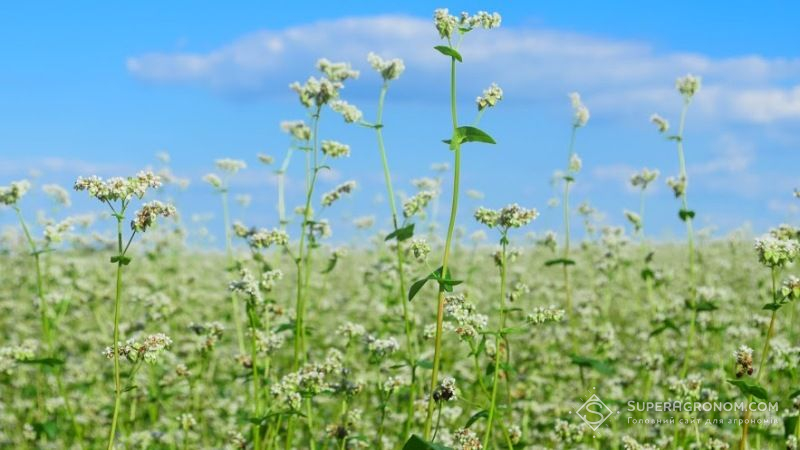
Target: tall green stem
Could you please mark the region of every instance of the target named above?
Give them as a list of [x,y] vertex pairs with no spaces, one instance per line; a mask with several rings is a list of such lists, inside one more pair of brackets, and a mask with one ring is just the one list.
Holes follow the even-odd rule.
[[[496,335],[496,346],[494,358],[494,366],[492,390],[488,421],[482,447],[488,449],[492,431],[493,422],[496,410],[496,400],[499,382],[499,368],[501,349],[501,334]],[[506,256],[508,240],[504,232],[501,241],[502,248],[501,252],[500,285],[501,326],[498,330],[504,330],[506,323],[506,315],[507,313],[505,304],[506,292],[506,274],[507,270],[506,266],[507,260]]]
[[[681,214],[686,224],[688,249],[689,275],[689,297],[693,307],[692,317],[687,342],[687,347],[682,372],[682,377],[686,376],[688,372],[690,357],[696,330],[696,324],[698,312],[696,304],[695,259],[693,228],[692,216],[688,214]],[[679,177],[684,184],[681,198],[682,210],[688,213],[689,209],[687,200],[688,180],[684,153],[683,138],[686,115],[690,101],[685,99],[681,113],[678,133],[677,138],[677,145],[680,170]]]
[[[410,317],[409,306],[406,297],[406,286],[405,279],[403,249],[398,239],[396,249],[399,282],[398,301],[402,304],[408,363],[412,369],[412,384],[407,406],[407,419],[404,426],[404,434],[407,434],[413,420],[414,410],[414,385],[413,374],[416,363],[416,354],[412,331],[412,323]],[[374,128],[376,132],[378,147],[381,157],[383,171],[392,217],[393,230],[397,231],[399,227],[398,215],[386,150],[383,137],[383,124],[382,120],[385,100],[388,88],[388,82],[384,81],[380,93],[376,121]]]
[[[260,374],[258,370],[257,357],[257,338],[256,334],[257,326],[256,313],[253,307],[248,305],[247,310],[251,331],[251,358],[253,385],[254,417],[260,418],[261,414],[261,385]],[[254,442],[254,448],[260,448],[261,431],[260,423],[253,426]]]
[[[114,446],[114,441],[120,406],[121,404],[122,388],[120,372],[119,353],[119,326],[120,308],[122,288],[122,272],[123,262],[121,257],[117,262],[115,300],[114,309],[113,348],[114,377],[115,385],[115,400],[111,426],[107,449],[112,450]],[[119,257],[123,254],[122,235],[122,227],[124,216],[125,204],[116,216],[117,221],[118,253]]]
[[[226,183],[221,192],[225,233],[226,252],[228,268],[230,269],[234,263],[234,258],[232,246],[232,236],[231,223],[228,202],[228,188]],[[231,293],[230,296],[232,307],[232,312],[236,330],[239,354],[245,354],[245,348],[244,335],[241,322],[238,299],[235,294]]]
[[[453,126],[452,148],[454,153],[454,164],[453,187],[451,206],[451,210],[442,263],[442,277],[447,277],[451,245],[458,207],[461,158],[461,142],[457,139],[458,125],[456,103],[456,59],[451,57],[450,95],[451,105],[451,114]],[[435,402],[433,398],[433,392],[437,386],[441,352],[442,326],[443,322],[445,293],[443,284],[439,289],[437,307],[437,316],[434,349],[434,357],[429,394],[427,413],[424,430],[424,438],[429,439]]]
[[[569,259],[570,253],[571,236],[570,223],[570,209],[569,196],[571,181],[570,179],[564,179],[563,205],[564,227],[565,238],[564,239],[564,250],[563,257],[565,260],[563,266],[563,274],[565,290],[566,307],[568,320],[572,321],[572,296],[570,279],[569,266],[565,261]],[[574,152],[574,144],[578,127],[573,125],[568,152],[568,169]]]
[[[769,346],[772,334],[774,333],[774,328],[776,321],[777,309],[773,309],[770,322],[761,355],[758,371],[756,375],[756,380],[757,384],[761,380],[765,363],[767,361],[770,347]],[[749,408],[745,411],[744,422],[742,428],[742,434],[739,446],[740,450],[746,450],[748,437],[749,423],[751,412]],[[771,267],[771,272],[772,292],[773,302],[777,302],[778,297],[777,284],[777,271],[775,267]],[[752,395],[749,395],[747,404],[749,405],[752,399]]]

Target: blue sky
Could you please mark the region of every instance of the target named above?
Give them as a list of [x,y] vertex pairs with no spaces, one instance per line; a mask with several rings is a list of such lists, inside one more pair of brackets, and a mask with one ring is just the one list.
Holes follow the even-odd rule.
[[[220,156],[246,159],[251,167],[234,182],[234,192],[253,195],[251,207],[234,209],[235,216],[255,225],[273,225],[275,190],[269,169],[259,165],[254,156],[260,151],[281,158],[288,142],[277,126],[281,120],[303,118],[303,111],[286,86],[311,74],[317,57],[351,61],[363,74],[342,93],[372,118],[380,80],[364,62],[367,51],[405,59],[408,70],[391,88],[385,118],[387,144],[398,190],[412,193],[411,178],[431,175],[429,164],[450,160],[451,154],[438,142],[448,134],[447,63],[430,48],[440,43],[431,23],[432,9],[448,6],[453,11],[497,10],[504,16],[501,30],[469,34],[462,47],[465,60],[459,74],[462,117],[470,118],[474,97],[494,80],[504,88],[507,99],[485,117],[481,125],[499,141],[496,147],[476,146],[465,150],[464,187],[485,193],[484,201],[464,201],[462,224],[479,203],[494,208],[513,201],[541,209],[535,231],[560,228],[560,212],[548,208],[551,172],[564,166],[571,115],[567,92],[580,91],[593,115],[587,127],[579,132],[577,150],[585,164],[576,186],[574,204],[586,199],[605,213],[608,224],[623,224],[622,209],[636,209],[639,199],[624,184],[632,172],[644,166],[661,169],[662,176],[648,201],[649,234],[660,237],[681,236],[676,203],[662,181],[677,172],[676,149],[657,134],[647,118],[656,111],[676,122],[681,98],[672,90],[675,77],[690,72],[703,76],[704,86],[691,108],[686,134],[691,203],[701,226],[717,226],[720,234],[749,222],[757,232],[777,223],[798,220],[798,203],[790,193],[800,182],[797,171],[800,166],[800,58],[796,45],[800,38],[795,22],[800,6],[791,1],[720,7],[712,2],[615,2],[613,8],[600,8],[596,2],[460,2],[285,2],[277,9],[262,2],[173,2],[119,4],[19,2],[2,6],[0,38],[0,186],[38,169],[37,183],[57,182],[68,186],[77,175],[124,175],[156,163],[156,152],[170,152],[173,171],[194,181],[178,198],[185,215],[218,213],[217,201],[200,179]],[[368,130],[345,125],[331,114],[323,121],[322,136],[350,143],[354,152],[321,185],[321,192],[346,179],[357,179],[361,186],[354,197],[331,211],[342,236],[349,236],[349,218],[365,214],[385,218],[387,207],[374,199],[383,188],[374,136]],[[38,191],[26,201],[30,209],[46,205]],[[289,206],[300,203],[300,185],[291,185]],[[78,212],[98,207],[73,195]],[[297,158],[290,173],[298,183],[303,169]],[[7,223],[11,214],[0,210],[0,222]]]

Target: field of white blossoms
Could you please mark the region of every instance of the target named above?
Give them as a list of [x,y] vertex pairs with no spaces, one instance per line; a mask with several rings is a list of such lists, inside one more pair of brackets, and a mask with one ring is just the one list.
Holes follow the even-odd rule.
[[[572,139],[564,144],[564,165],[557,173],[564,227],[556,233],[536,229],[537,210],[517,203],[471,211],[481,231],[468,236],[457,222],[463,148],[495,144],[490,131],[479,128],[482,116],[502,106],[503,90],[493,83],[470,105],[457,104],[457,72],[470,64],[459,52],[473,33],[490,33],[502,23],[498,13],[453,14],[437,9],[433,22],[442,40],[430,49],[450,70],[451,129],[443,131],[442,153],[452,159],[437,178],[415,179],[416,194],[402,198],[393,192],[391,162],[403,156],[384,142],[382,117],[392,85],[404,72],[403,61],[364,54],[383,83],[376,95],[377,115],[369,118],[339,96],[341,89],[359,75],[349,64],[321,59],[309,80],[291,85],[307,120],[281,123],[290,143],[285,155],[211,161],[204,183],[219,195],[218,214],[224,218],[224,251],[186,246],[190,226],[168,194],[179,180],[166,171],[145,171],[104,179],[87,173],[68,187],[5,179],[0,188],[0,214],[16,221],[2,233],[0,252],[0,447],[19,449],[532,449],[797,449],[800,436],[800,281],[797,266],[800,229],[781,223],[757,239],[740,234],[717,240],[701,239],[694,230],[684,131],[701,78],[690,75],[677,78],[674,101],[684,107],[672,122],[653,114],[653,139],[667,139],[675,145],[677,174],[665,180],[674,195],[675,222],[686,224],[682,240],[665,244],[646,237],[644,193],[661,179],[658,169],[631,174],[630,185],[643,193],[640,211],[625,211],[632,235],[620,228],[599,226],[595,208],[570,203],[570,190],[581,181],[581,158],[573,151],[591,117],[577,92],[569,96],[575,115],[563,119]],[[338,200],[357,188],[352,180],[329,192],[318,192],[318,177],[351,151],[349,146],[320,135],[320,121],[342,120],[375,135],[375,151],[381,156],[391,231],[373,230],[371,240],[358,247],[337,247],[328,239]],[[276,228],[234,221],[229,212],[229,185],[248,164],[273,164],[278,178]],[[290,164],[305,165],[305,197],[302,205],[286,205],[284,176]],[[78,195],[96,199],[97,215],[70,215],[70,199]],[[31,190],[44,190],[57,206],[36,212],[25,203]],[[436,228],[430,210],[433,203],[450,212],[449,221]],[[354,220],[353,227],[372,230],[372,219]],[[452,186],[452,197],[441,196],[444,182]]]

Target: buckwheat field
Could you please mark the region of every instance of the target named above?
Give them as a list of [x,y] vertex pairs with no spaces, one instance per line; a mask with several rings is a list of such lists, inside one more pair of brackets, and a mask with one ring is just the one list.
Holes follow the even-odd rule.
[[[383,136],[394,126],[382,119],[407,68],[402,60],[376,53],[362,55],[371,71],[321,57],[307,79],[288,86],[297,101],[281,126],[286,140],[268,143],[270,150],[247,159],[207,159],[205,177],[189,180],[174,175],[164,152],[143,170],[101,177],[87,172],[66,187],[38,178],[0,180],[0,216],[3,220],[0,260],[0,448],[18,449],[459,449],[798,449],[800,400],[800,228],[776,221],[771,229],[709,238],[696,224],[703,211],[692,207],[693,182],[703,171],[692,172],[693,99],[704,87],[700,76],[677,73],[663,109],[680,114],[652,114],[652,142],[675,151],[672,165],[629,172],[629,188],[637,193],[637,204],[620,203],[614,212],[626,226],[608,226],[590,200],[574,199],[586,169],[577,150],[592,148],[582,135],[597,119],[577,91],[563,96],[563,156],[552,180],[555,195],[550,206],[533,204],[522,194],[467,211],[474,220],[464,224],[464,199],[481,197],[463,183],[462,161],[500,145],[481,121],[504,107],[504,89],[489,78],[474,102],[462,101],[458,75],[473,70],[466,51],[475,35],[496,33],[502,24],[499,13],[452,13],[438,8],[430,24],[441,38],[418,50],[449,71],[449,84],[437,87],[447,94],[450,127],[440,130],[442,141],[430,143],[443,163],[419,166],[417,178],[398,182],[391,168],[407,154]],[[341,203],[360,193],[361,172],[328,191],[319,181],[345,160],[370,152],[381,157],[370,173],[384,181],[383,201],[374,207],[374,215],[339,220]],[[190,181],[217,195],[206,207],[220,219],[208,232],[219,237],[214,245],[187,245],[199,226],[185,215],[176,194]],[[671,239],[655,239],[647,211],[666,208],[682,233]],[[269,198],[268,223],[240,221],[237,206],[251,197]],[[252,168],[273,172],[275,183],[255,192],[232,188]],[[379,80],[371,105],[355,104],[345,89],[366,79]],[[370,136],[372,147],[350,149],[345,134],[326,135],[327,124],[344,121],[350,133]],[[659,185],[673,201],[655,205],[646,194]],[[286,194],[290,181],[302,186],[302,203],[296,204]],[[91,199],[94,213],[74,212],[71,202]],[[532,150],[512,145],[498,164],[512,164],[513,153]],[[556,230],[539,227],[540,213],[555,217]],[[800,191],[785,191],[786,202],[800,202]],[[29,198],[47,195],[50,203],[38,208]],[[337,240],[332,232],[361,236],[354,241]],[[305,176],[289,179],[290,168]]]

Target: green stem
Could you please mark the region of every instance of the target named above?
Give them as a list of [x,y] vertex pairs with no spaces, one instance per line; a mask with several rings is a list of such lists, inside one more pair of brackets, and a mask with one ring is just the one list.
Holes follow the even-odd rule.
[[[756,384],[762,379],[764,366],[768,358],[770,340],[773,333],[777,315],[777,309],[773,309],[770,322],[761,355],[761,358],[756,376]],[[739,449],[746,450],[747,447],[750,413],[749,407],[745,412]],[[778,297],[777,284],[777,271],[775,267],[771,267],[771,272],[772,292],[773,302],[776,302]],[[752,399],[752,395],[749,395],[747,404],[749,405]]]
[[[228,268],[230,269],[234,263],[234,258],[232,246],[231,223],[228,202],[228,189],[227,184],[222,188],[221,193],[225,234],[226,251]],[[232,292],[230,296],[232,307],[232,312],[236,330],[239,354],[245,354],[245,349],[244,336],[240,316],[238,298]]]
[[[493,381],[490,406],[487,426],[483,442],[483,448],[488,449],[491,436],[496,407],[496,400],[499,382],[499,374],[500,370],[499,366],[501,350],[501,336],[499,332],[496,338],[496,347],[495,351]],[[501,252],[500,283],[501,281],[500,289],[501,323],[500,330],[505,329],[507,310],[506,312],[505,299],[506,295],[505,291],[506,279],[506,265],[507,239],[505,231],[501,240],[502,248]]]
[[[257,323],[255,313],[252,306],[248,305],[247,309],[251,331],[251,359],[253,383],[254,417],[261,418],[261,384],[257,361],[257,335],[256,337]],[[256,449],[260,448],[260,441],[261,435],[260,424],[253,424],[254,445]]]
[[[569,195],[571,182],[568,178],[564,180],[563,206],[564,228],[565,237],[564,240],[564,248],[563,259],[569,259],[570,253],[571,236],[570,219],[570,210]],[[572,296],[569,272],[569,266],[565,263],[563,266],[563,274],[565,289],[565,296],[568,321],[572,322]],[[574,153],[574,147],[578,126],[573,126],[570,139],[570,143],[568,149],[568,174],[569,172],[569,165]]]
[[313,168],[307,166],[307,179],[308,179],[305,205],[303,213],[303,219],[301,227],[301,234],[296,262],[297,275],[296,296],[296,316],[293,366],[296,371],[299,367],[300,363],[306,361],[304,336],[305,332],[304,318],[305,306],[304,286],[309,282],[303,271],[304,267],[309,265],[308,258],[304,256],[307,234],[311,233],[309,225],[312,196],[319,169],[317,165],[318,140],[318,132],[321,107],[317,107],[316,111],[313,117]]
[[[456,139],[458,124],[456,106],[456,59],[451,57],[450,95],[451,105],[451,114],[453,125],[453,139],[454,165],[453,188],[451,204],[451,210],[442,263],[442,276],[447,277],[451,245],[458,207],[461,158],[461,145]],[[438,295],[437,316],[434,350],[434,357],[429,394],[427,413],[424,430],[424,438],[428,440],[430,436],[434,406],[433,392],[437,386],[441,352],[442,327],[444,312],[444,300],[445,294],[444,287],[440,286]]]
[[[112,450],[114,446],[114,441],[121,402],[122,388],[120,372],[119,353],[119,326],[120,308],[122,288],[122,271],[123,263],[121,258],[117,263],[114,311],[113,348],[114,375],[115,387],[115,399],[112,420],[107,449]],[[123,251],[122,240],[122,227],[125,207],[124,202],[120,213],[116,216],[117,222],[118,248],[120,257]]]
[[[687,342],[686,355],[684,361],[682,372],[682,377],[686,377],[689,368],[690,356],[694,340],[698,312],[696,306],[695,258],[693,227],[692,217],[685,216],[687,236],[689,267],[689,297],[691,302],[694,306],[692,316]],[[681,198],[682,210],[689,211],[687,196],[688,184],[688,177],[684,154],[683,137],[686,115],[690,101],[685,100],[682,108],[678,133],[677,145],[679,161],[679,176],[683,182],[684,186]]]
[[[399,226],[398,215],[386,150],[383,137],[383,122],[382,122],[384,103],[388,88],[388,82],[384,82],[380,91],[376,122],[374,127],[376,132],[378,147],[381,157],[383,172],[392,216],[393,230],[398,230]],[[408,302],[406,298],[406,285],[405,281],[403,247],[398,239],[396,250],[399,282],[398,299],[402,305],[408,364],[413,367],[416,363],[416,353],[413,339],[411,322]],[[404,426],[404,435],[407,434],[413,421],[414,409],[414,395],[409,395],[407,407],[407,419]],[[412,384],[410,392],[415,392]]]

